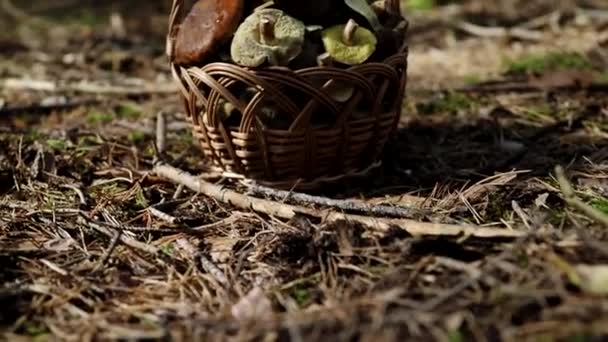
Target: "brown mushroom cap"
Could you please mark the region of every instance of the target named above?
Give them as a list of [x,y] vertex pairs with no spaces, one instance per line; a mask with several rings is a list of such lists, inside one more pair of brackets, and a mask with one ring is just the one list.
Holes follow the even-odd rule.
[[238,26],[243,14],[244,0],[198,0],[193,6],[179,27],[176,37],[174,56],[174,62],[180,64],[191,64],[200,63],[220,45],[228,41]]

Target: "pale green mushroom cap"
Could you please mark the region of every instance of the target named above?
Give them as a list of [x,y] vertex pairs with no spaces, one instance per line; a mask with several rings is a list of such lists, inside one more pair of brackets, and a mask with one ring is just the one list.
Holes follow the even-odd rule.
[[352,36],[350,45],[343,40],[343,34],[347,24],[341,24],[325,29],[322,33],[322,40],[325,48],[333,60],[349,65],[356,65],[364,62],[375,52],[377,41],[376,36],[369,30],[363,27],[357,27]]
[[[266,8],[255,11],[242,22],[235,33],[231,45],[231,57],[237,64],[248,67],[257,67],[267,62],[271,65],[286,65],[298,55],[302,50],[306,27],[301,21],[287,15],[280,10],[271,8]],[[263,19],[270,20],[271,37],[267,40],[260,36],[261,32],[261,23]]]

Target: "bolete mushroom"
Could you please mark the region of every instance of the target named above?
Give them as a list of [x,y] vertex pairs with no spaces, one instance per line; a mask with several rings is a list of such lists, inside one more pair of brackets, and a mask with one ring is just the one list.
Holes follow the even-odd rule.
[[265,63],[275,66],[284,66],[301,53],[306,29],[304,23],[286,14],[280,10],[272,8],[263,8],[255,11],[240,24],[235,33],[231,45],[231,56],[234,62],[244,67],[257,67]]
[[324,30],[322,34],[322,40],[326,50],[334,61],[349,65],[355,65],[363,63],[372,55],[376,48],[377,40],[374,34],[370,30],[359,26],[352,18],[346,24],[336,25]]
[[373,30],[377,32],[381,30],[382,26],[380,22],[376,13],[370,4],[365,0],[344,0],[345,4],[358,13],[364,17],[365,17],[373,29]]
[[229,40],[238,26],[243,14],[244,0],[198,0],[192,7],[180,25],[176,36],[174,56],[174,62],[178,64],[193,64],[202,62],[221,45]]

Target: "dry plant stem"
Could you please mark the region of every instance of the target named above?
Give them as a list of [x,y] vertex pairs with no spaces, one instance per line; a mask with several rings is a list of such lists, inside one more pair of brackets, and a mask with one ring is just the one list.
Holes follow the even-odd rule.
[[470,225],[458,225],[423,222],[406,219],[394,219],[369,217],[358,215],[344,214],[327,210],[318,210],[292,205],[285,204],[263,199],[253,198],[221,186],[202,181],[184,171],[166,164],[157,163],[152,172],[177,184],[182,184],[193,191],[201,193],[223,202],[245,209],[249,209],[272,216],[290,220],[298,214],[307,215],[321,219],[325,222],[350,221],[356,222],[374,230],[385,233],[395,228],[399,228],[415,236],[425,235],[438,236],[459,236],[463,235],[481,238],[515,238],[523,236],[525,232],[496,228],[489,228]]
[[121,234],[122,236],[122,231],[119,230],[114,232],[114,236],[112,239],[108,248],[102,257],[97,265],[93,270],[93,274],[99,271],[107,262],[110,259],[111,255],[118,244],[120,240]]
[[[160,251],[159,249],[151,245],[146,244],[121,234],[119,237],[120,242],[132,248],[154,255],[158,254]],[[79,216],[79,221],[87,225],[97,231],[105,235],[110,238],[114,238],[114,233],[108,228],[100,224],[93,222],[82,215]]]
[[480,26],[466,22],[461,22],[457,24],[456,23],[456,27],[470,34],[482,37],[490,37],[494,38],[511,37],[520,39],[524,40],[535,41],[539,41],[543,38],[543,34],[541,32],[520,28],[489,27]]
[[608,92],[608,84],[601,82],[594,82],[584,86],[573,85],[549,87],[544,88],[540,86],[532,84],[520,82],[500,82],[492,84],[482,84],[462,87],[453,89],[454,91],[466,93],[495,93],[510,92],[529,93],[542,92],[548,89],[555,92],[571,92],[584,90],[584,91],[592,93],[603,93]]
[[154,94],[174,94],[178,89],[175,85],[167,83],[159,84],[154,84],[142,87],[134,87],[114,85],[104,85],[92,83],[84,81],[76,83],[62,85],[50,81],[26,79],[8,78],[0,82],[0,88],[19,90],[30,90],[56,92],[67,92],[72,91],[82,93],[125,95],[133,95],[131,96]]
[[156,129],[156,140],[157,150],[160,155],[164,152],[166,143],[166,129],[167,131],[166,123],[166,119],[164,114],[161,110],[157,114]]
[[177,218],[161,211],[162,210],[157,209],[153,207],[149,207],[148,210],[152,216],[156,217],[170,224],[174,224],[177,220]]
[[555,167],[555,175],[559,183],[562,193],[567,204],[578,209],[584,213],[589,217],[601,224],[608,227],[608,216],[600,211],[588,205],[578,198],[575,193],[572,187],[566,177],[563,167],[559,165]]
[[23,106],[0,106],[0,115],[6,116],[13,115],[18,115],[24,112],[32,113],[38,112],[38,113],[42,112],[46,113],[55,110],[66,110],[71,109],[82,106],[94,105],[99,103],[99,101],[93,100],[74,100],[66,103],[50,104],[35,104]]
[[354,211],[367,213],[380,216],[388,216],[405,218],[409,218],[426,214],[426,212],[412,208],[407,208],[399,206],[383,205],[376,205],[364,203],[360,203],[350,200],[340,200],[288,191],[275,189],[253,183],[248,185],[251,194],[259,196],[268,196],[283,200],[293,200],[301,204],[315,204],[332,207],[348,211]]
[[198,257],[204,270],[211,275],[221,284],[225,286],[229,284],[229,282],[226,276],[223,271],[210,260],[199,252],[197,250],[189,241],[183,238],[179,238],[181,239],[176,240],[176,244],[181,248],[188,254],[193,258]]

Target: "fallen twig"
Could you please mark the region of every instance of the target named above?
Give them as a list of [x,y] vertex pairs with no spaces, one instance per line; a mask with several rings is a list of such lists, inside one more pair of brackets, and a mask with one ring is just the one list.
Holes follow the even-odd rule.
[[106,250],[93,270],[92,273],[95,273],[99,271],[107,262],[110,258],[113,252],[117,246],[120,240],[121,234],[122,236],[122,231],[118,230],[119,231],[115,231],[107,250]]
[[48,91],[51,92],[65,92],[70,91],[82,93],[130,95],[165,94],[171,94],[176,93],[178,89],[172,84],[158,84],[146,85],[144,84],[136,86],[102,84],[83,81],[77,83],[61,84],[50,81],[26,79],[9,78],[0,83],[0,88],[20,90]]
[[[124,234],[120,234],[119,238],[120,242],[129,247],[154,255],[158,255],[160,251],[157,247],[141,242],[128,236]],[[78,218],[80,222],[107,236],[108,238],[113,239],[115,236],[114,232],[101,223],[91,220],[81,213]]]
[[515,27],[511,28],[501,27],[489,27],[481,26],[466,22],[461,22],[454,25],[459,29],[473,35],[481,37],[494,38],[510,37],[525,40],[534,41],[536,42],[542,40],[543,36],[542,32],[530,30],[528,29]]
[[54,103],[40,103],[28,105],[18,106],[0,106],[0,115],[5,116],[19,115],[25,112],[28,113],[46,113],[55,110],[66,110],[75,108],[83,106],[94,105],[100,102],[96,100],[75,100],[71,101],[62,102]]
[[170,224],[174,224],[177,220],[177,218],[166,213],[152,206],[151,205],[148,209],[149,213],[153,216],[158,218]]
[[600,211],[588,205],[581,200],[577,197],[574,190],[567,179],[564,170],[562,166],[558,165],[555,168],[555,176],[559,183],[565,202],[569,205],[574,207],[578,209],[584,213],[590,218],[607,227],[608,227],[608,216]]
[[156,143],[157,149],[159,154],[161,154],[165,151],[166,139],[166,129],[167,131],[165,114],[161,111],[157,112],[156,127]]
[[362,212],[380,216],[390,216],[395,217],[410,218],[427,214],[427,212],[419,209],[400,206],[381,204],[374,204],[364,203],[360,201],[332,199],[327,197],[315,196],[302,193],[271,188],[267,187],[252,182],[247,184],[249,190],[252,195],[274,197],[272,198],[283,200],[292,200],[300,204],[315,204],[332,207],[348,211]]
[[410,219],[401,219],[381,218],[339,213],[334,211],[313,209],[251,197],[223,187],[203,181],[184,171],[163,163],[157,163],[152,171],[156,174],[178,184],[182,184],[192,190],[209,196],[219,201],[245,209],[249,209],[272,216],[289,220],[299,214],[316,217],[326,222],[351,221],[364,225],[370,229],[382,232],[387,232],[395,228],[401,229],[412,235],[455,236],[462,235],[483,238],[515,238],[523,236],[525,232],[496,228],[490,228],[471,225],[458,225],[415,221]]
[[229,284],[229,282],[226,276],[223,271],[210,260],[196,249],[189,241],[183,238],[179,238],[181,239],[176,240],[176,244],[181,248],[188,254],[193,258],[198,257],[204,270],[208,273],[212,275],[219,283],[225,286]]
[[453,91],[465,93],[489,93],[512,92],[522,93],[529,92],[543,92],[549,90],[553,92],[569,92],[582,91],[600,93],[608,92],[608,84],[597,82],[582,86],[582,85],[544,86],[522,82],[490,82],[456,88]]

